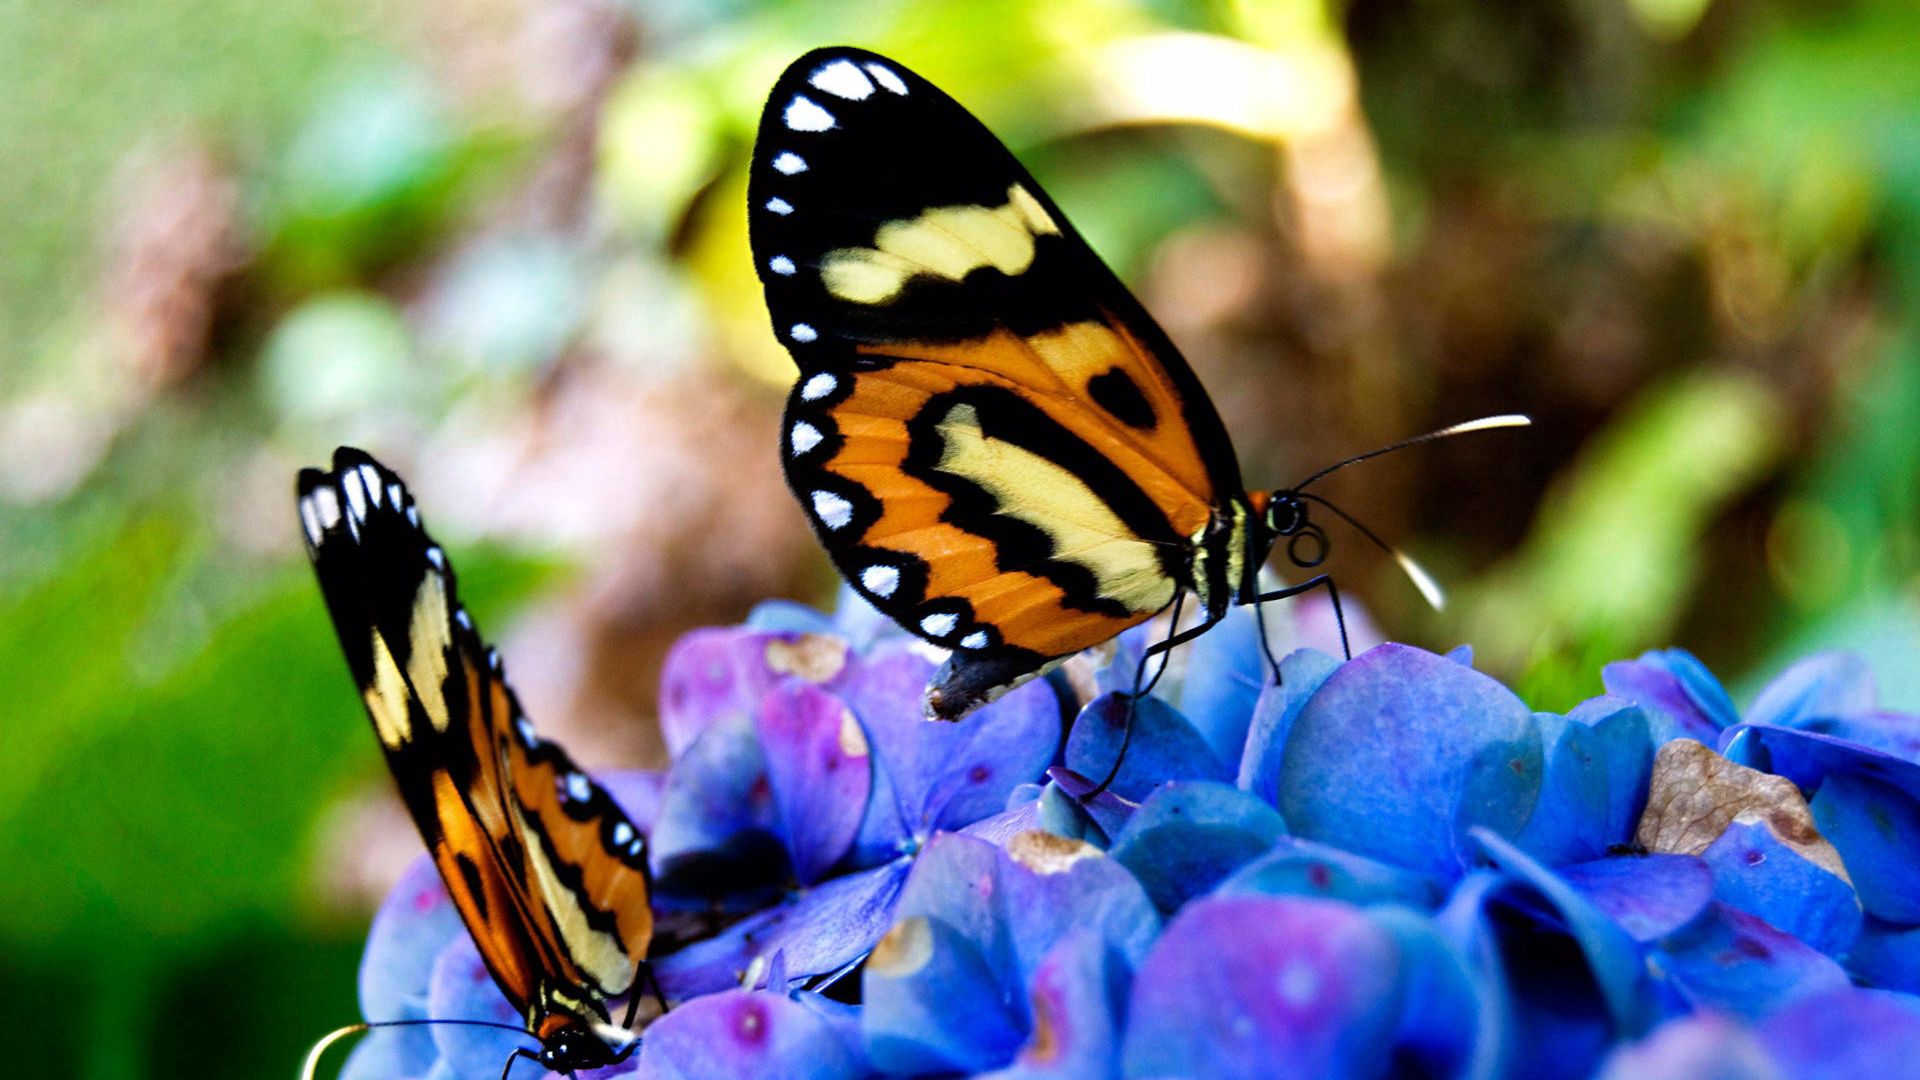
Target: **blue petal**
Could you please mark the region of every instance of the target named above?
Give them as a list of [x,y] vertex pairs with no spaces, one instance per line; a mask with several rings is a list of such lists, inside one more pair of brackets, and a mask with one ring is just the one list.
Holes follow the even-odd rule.
[[1432,919],[1410,908],[1388,905],[1370,909],[1369,918],[1394,939],[1399,949],[1401,973],[1401,1011],[1394,1038],[1394,1058],[1408,1076],[1461,1077],[1482,1075],[1485,1071],[1468,1069],[1483,1034],[1481,1003],[1464,955],[1440,931]]
[[1855,653],[1834,651],[1816,654],[1797,661],[1762,689],[1749,709],[1746,718],[1748,723],[1787,727],[1801,727],[1810,721],[1847,716],[1873,711],[1877,696],[1872,673],[1864,659]]
[[1114,1074],[1130,976],[1127,965],[1101,936],[1088,930],[1069,931],[1040,961],[1028,992],[1032,1029],[1013,1064],[1004,1069],[980,1075],[976,1080],[1106,1080]]
[[1431,908],[1440,898],[1437,882],[1406,870],[1314,842],[1281,836],[1269,851],[1236,870],[1214,890],[1214,895],[1305,896],[1361,904],[1398,903],[1421,909]]
[[1281,659],[1282,684],[1265,688],[1257,702],[1238,769],[1237,782],[1239,787],[1272,804],[1277,802],[1281,761],[1294,721],[1307,702],[1341,663],[1332,656],[1309,649],[1300,649]]
[[868,803],[871,786],[870,753],[864,730],[838,697],[809,681],[785,677],[768,693],[758,715],[757,730],[778,819],[799,884],[814,885],[846,854],[854,839]]
[[1704,862],[1695,856],[1661,853],[1641,856],[1621,856],[1556,868],[1556,873],[1635,939],[1646,943],[1660,939],[1687,925],[1705,911],[1714,894],[1714,875]]
[[870,957],[864,974],[862,1027],[868,1055],[876,1068],[890,1073],[973,1072],[1006,1064],[1024,1040],[1026,1019],[1007,998],[1011,997],[990,960],[964,931],[927,915],[903,915]]
[[836,635],[839,631],[833,618],[808,605],[786,599],[775,599],[759,602],[749,613],[743,625],[744,629],[759,633]]
[[1293,833],[1426,874],[1458,875],[1465,830],[1479,824],[1507,834],[1517,832],[1531,810],[1541,782],[1542,752],[1533,716],[1511,692],[1488,677],[1426,651],[1391,644],[1380,646],[1335,671],[1305,705],[1292,725],[1281,766],[1277,805]]
[[[1122,764],[1109,789],[1123,798],[1139,801],[1161,781],[1169,779],[1231,780],[1234,771],[1186,716],[1157,697],[1143,697],[1133,705],[1131,738],[1126,735],[1130,698],[1123,694],[1107,694],[1088,704],[1074,721],[1065,752],[1066,767],[1096,782],[1105,777],[1117,759]],[[1127,747],[1124,759],[1120,758],[1123,741]]]
[[1462,644],[1448,651],[1444,655],[1447,659],[1471,668],[1474,661],[1474,651],[1471,644]]
[[1806,997],[1760,1022],[1754,1033],[1780,1068],[1780,1074],[1802,1080],[1894,1080],[1912,1076],[1920,1057],[1920,1006],[1904,995],[1844,987],[1818,996]]
[[1780,1080],[1780,1075],[1751,1034],[1730,1019],[1710,1014],[1684,1018],[1668,1023],[1637,1043],[1620,1046],[1609,1056],[1597,1080]]
[[1060,784],[1052,783],[1042,789],[1036,802],[1036,827],[1065,838],[1081,840],[1104,850],[1110,847],[1111,839],[1096,816],[1076,798],[1068,794]]
[[1814,791],[1830,774],[1843,773],[1869,778],[1891,785],[1915,799],[1920,799],[1920,765],[1872,748],[1840,738],[1808,731],[1748,724],[1729,729],[1720,739],[1721,752],[1738,763],[1787,777],[1805,791]]
[[[1097,782],[1064,767],[1056,767],[1048,770],[1048,775],[1058,793],[1075,801],[1084,811],[1093,824],[1108,837],[1118,835],[1138,805],[1121,798],[1110,789],[1088,797]],[[1096,846],[1105,846],[1102,842],[1087,837]]]
[[1251,608],[1236,608],[1199,639],[1186,646],[1184,675],[1169,702],[1186,717],[1220,761],[1235,762],[1243,749],[1255,705],[1271,675],[1260,644],[1259,627]]
[[1634,701],[1648,712],[1655,746],[1677,737],[1690,737],[1712,746],[1721,730],[1738,722],[1738,713],[1721,683],[1690,653],[1678,648],[1646,652],[1636,660],[1608,663],[1602,670],[1602,682],[1609,693]]
[[699,734],[673,767],[650,842],[652,864],[663,890],[700,897],[769,886],[785,880],[790,872],[767,777],[766,763],[751,714],[738,714],[719,721]]
[[1127,1076],[1156,1077],[1265,1078],[1280,1070],[1303,1077],[1375,1076],[1387,1073],[1399,1014],[1399,949],[1394,939],[1350,905],[1318,900],[1240,896],[1195,901],[1174,919],[1139,969],[1134,982],[1122,1059]]
[[1838,773],[1827,776],[1809,805],[1819,832],[1839,851],[1860,902],[1868,913],[1890,922],[1920,925],[1920,801],[1891,785],[1863,776]]
[[1911,763],[1920,763],[1920,716],[1881,711],[1843,717],[1807,719],[1798,725],[1799,729],[1859,744]]
[[360,967],[358,988],[363,1015],[372,1020],[420,1019],[428,1016],[427,1003],[430,977],[441,952],[455,940],[466,936],[459,914],[449,898],[433,860],[424,854],[415,859],[385,898],[373,919]]
[[1714,898],[1758,917],[1830,956],[1844,954],[1861,929],[1861,905],[1849,883],[1810,861],[1778,837],[1766,823],[1735,821],[1701,854],[1716,880]]
[[912,861],[903,857],[891,863],[832,880],[733,924],[709,939],[692,944],[656,961],[656,972],[671,999],[679,1000],[740,985],[741,979],[760,962],[769,962],[775,952],[782,952],[790,975],[796,978],[833,973],[871,949],[892,922],[894,907]]
[[1684,1000],[1697,1008],[1712,1009],[1751,1019],[1772,1011],[1798,999],[1848,985],[1847,975],[1834,960],[1760,919],[1715,901],[1702,916],[1662,942],[1656,961]]
[[1920,994],[1920,927],[1892,924],[1868,917],[1845,962],[1849,972],[1867,985],[1912,994]]
[[1161,913],[1169,915],[1195,896],[1203,894],[1239,867],[1271,849],[1285,832],[1285,823],[1269,804],[1224,783],[1197,781],[1171,781],[1158,788],[1144,801],[1115,840],[1109,854],[1136,875]]
[[1631,840],[1646,799],[1653,755],[1647,720],[1641,709],[1615,697],[1590,701],[1565,717],[1538,713],[1546,757],[1543,788],[1524,829],[1515,837],[1517,845],[1550,865],[1588,861],[1602,857],[1614,846]]
[[709,1080],[720,1076],[735,1080],[829,1080],[867,1076],[867,1066],[821,1014],[777,992],[731,990],[685,1002],[648,1027],[639,1052],[639,1076],[654,1080]]
[[1646,983],[1646,971],[1641,951],[1631,936],[1572,885],[1502,838],[1484,829],[1475,829],[1471,836],[1485,856],[1503,869],[1513,881],[1537,895],[1529,898],[1512,889],[1498,895],[1498,899],[1533,917],[1545,931],[1570,934],[1602,996],[1616,1033],[1633,1034],[1645,1029],[1654,1012],[1651,990]]

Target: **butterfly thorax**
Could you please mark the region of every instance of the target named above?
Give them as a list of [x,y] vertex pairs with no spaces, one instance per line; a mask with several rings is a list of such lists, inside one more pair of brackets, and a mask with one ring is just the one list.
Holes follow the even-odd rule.
[[610,1041],[611,1027],[604,1019],[596,1020],[561,1012],[547,1014],[529,1023],[529,1029],[542,1043],[541,1049],[536,1056],[541,1065],[553,1072],[563,1073],[612,1065],[624,1060],[631,1052],[634,1044],[632,1039],[621,1036],[617,1042]]
[[1269,522],[1270,497],[1265,492],[1253,492],[1227,500],[1226,505],[1215,510],[1206,526],[1192,538],[1194,544],[1190,567],[1190,584],[1209,622],[1223,617],[1232,606],[1251,602],[1258,593],[1258,576],[1276,536]]

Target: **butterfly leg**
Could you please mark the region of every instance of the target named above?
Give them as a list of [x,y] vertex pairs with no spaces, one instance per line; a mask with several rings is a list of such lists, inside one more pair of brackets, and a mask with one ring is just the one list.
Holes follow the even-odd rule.
[[1264,607],[1260,600],[1256,599],[1253,604],[1262,653],[1269,665],[1276,686],[1284,684],[1279,663],[1273,652],[1264,615]]
[[1264,602],[1284,599],[1297,596],[1316,588],[1325,588],[1329,594],[1336,620],[1345,659],[1352,658],[1342,607],[1337,587],[1330,575],[1320,574],[1300,584],[1259,595],[1252,601],[1257,605]]
[[516,1060],[523,1058],[537,1061],[536,1055],[524,1048],[517,1048],[508,1057],[502,1072],[500,1080],[509,1080],[511,1070]]
[[[1140,698],[1151,691],[1165,673],[1168,665],[1167,654],[1174,648],[1201,635],[1215,624],[1212,620],[1183,632],[1178,630],[1178,621],[1183,607],[1185,595],[1184,591],[1177,594],[1171,606],[1169,637],[1143,650],[1136,667],[1133,690],[1127,695],[1128,705],[1123,724],[1122,742],[1107,775],[1099,784],[1079,799],[1083,803],[1106,791],[1116,777],[1130,744],[1136,707]],[[1162,656],[1162,660],[1150,681],[1145,675],[1148,662],[1156,655]]]

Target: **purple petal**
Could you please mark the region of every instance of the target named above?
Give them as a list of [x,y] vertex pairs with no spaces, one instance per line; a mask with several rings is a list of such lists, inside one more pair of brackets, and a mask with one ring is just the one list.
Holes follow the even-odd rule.
[[[1063,767],[1054,767],[1048,771],[1052,789],[1059,796],[1071,799],[1106,837],[1117,836],[1138,805],[1121,798],[1110,789],[1089,797],[1097,782]],[[1062,830],[1057,833],[1064,836],[1074,835],[1070,830]],[[1101,841],[1086,837],[1097,846],[1103,846]],[[1043,791],[1043,798],[1049,798]]]
[[1602,682],[1609,693],[1632,700],[1648,712],[1655,746],[1677,737],[1691,737],[1712,746],[1721,730],[1738,722],[1738,713],[1721,683],[1690,653],[1681,649],[1648,651],[1636,660],[1608,663],[1602,670]]
[[[1069,736],[1065,757],[1067,767],[1096,781],[1106,776],[1117,759],[1122,762],[1109,790],[1128,800],[1140,801],[1161,781],[1169,779],[1231,780],[1234,771],[1186,716],[1157,697],[1144,697],[1135,702],[1125,694],[1108,694],[1092,701],[1078,714]],[[1126,734],[1130,701],[1133,705],[1131,739]],[[1123,741],[1127,747],[1124,759],[1120,758]]]
[[652,863],[663,890],[704,897],[765,886],[784,881],[790,874],[768,780],[766,761],[750,714],[738,714],[717,722],[701,733],[673,766],[650,841]]
[[773,679],[762,656],[769,635],[734,627],[697,629],[682,636],[667,654],[660,677],[660,729],[671,758],[677,760],[706,728],[729,719],[750,717]]
[[1016,786],[1041,780],[1059,745],[1060,709],[1050,686],[1043,679],[1029,683],[955,724],[923,721],[920,700],[935,666],[905,641],[880,645],[872,655],[853,667],[838,689],[866,730],[877,765],[872,801],[857,844],[864,851],[898,850],[902,845],[922,842],[938,829],[957,829],[1001,811]]
[[803,886],[816,883],[845,855],[853,841],[866,808],[871,787],[870,754],[864,730],[839,698],[809,681],[784,677],[767,695],[758,713],[757,727],[775,805],[797,879]]
[[[975,822],[958,831],[962,834],[979,838],[999,846],[1004,846],[1006,842],[1019,833],[1043,828],[1040,800],[1036,798],[1029,798],[1001,813]],[[1042,793],[1052,788],[1047,789],[1040,789]]]
[[428,1016],[428,990],[432,972],[441,952],[456,939],[467,936],[458,913],[449,898],[432,858],[423,854],[413,861],[388,894],[373,918],[359,973],[359,994],[363,1015],[372,1020],[420,1019]]
[[651,834],[665,796],[666,776],[664,772],[649,770],[612,770],[595,773],[594,778],[624,812],[635,827],[643,834]]
[[1655,941],[1685,926],[1705,910],[1713,895],[1714,875],[1704,862],[1693,856],[1663,853],[1640,856],[1620,856],[1556,868],[1556,873],[1635,939],[1644,942]]
[[1872,712],[1843,717],[1806,719],[1796,726],[1802,730],[1856,743],[1908,762],[1920,763],[1920,717],[1895,712]]
[[866,1065],[822,1015],[778,992],[731,990],[694,999],[674,1009],[647,1028],[639,1054],[639,1075],[653,1080],[707,1080],[723,1076],[732,1080],[760,1080],[858,1078],[867,1075]]
[[1897,925],[1868,917],[1845,962],[1848,970],[1858,979],[1869,985],[1910,994],[1920,994],[1920,926]]
[[1278,808],[1295,834],[1426,874],[1457,875],[1466,829],[1481,824],[1508,835],[1520,831],[1541,782],[1542,752],[1533,716],[1509,690],[1483,675],[1423,650],[1392,644],[1380,646],[1335,671],[1305,705],[1292,725],[1280,771]]
[[1393,938],[1348,904],[1295,898],[1219,897],[1194,902],[1173,921],[1142,964],[1134,981],[1122,1061],[1128,1076],[1271,1077],[1280,1067],[1297,1076],[1374,1076],[1387,1072],[1399,1006],[1396,987],[1400,956]]
[[1118,1053],[1129,979],[1127,967],[1099,935],[1082,930],[1070,932],[1041,959],[1029,989],[1029,1014],[1032,1018],[1031,1032],[1010,1067],[975,1078],[979,1080],[1103,1080],[1112,1076]]
[[1873,916],[1895,923],[1920,924],[1920,801],[1891,785],[1863,776],[1838,773],[1827,776],[1809,805],[1817,827],[1840,854],[1862,906]]
[[1877,697],[1872,673],[1864,658],[1855,653],[1835,651],[1816,654],[1797,661],[1764,687],[1755,699],[1746,716],[1747,723],[1786,727],[1802,727],[1807,721],[1848,716],[1873,711]]
[[775,952],[782,952],[791,977],[799,978],[835,972],[873,947],[893,920],[894,906],[911,862],[903,857],[891,863],[828,881],[794,898],[735,923],[712,937],[657,960],[655,969],[670,999],[678,1000],[737,986],[757,962],[770,961]]
[[[442,1061],[458,1076],[497,1076],[515,1048],[538,1049],[539,1041],[524,1031],[524,1018],[519,1015],[498,988],[471,939],[463,934],[442,952],[433,970],[428,1009],[432,1018],[490,1022],[523,1031],[516,1035],[513,1030],[455,1025],[435,1025],[429,1028]],[[515,1076],[524,1080],[549,1075],[529,1062],[515,1069]]]
[[1611,847],[1631,840],[1646,800],[1653,756],[1647,720],[1641,710],[1620,698],[1602,698],[1586,703],[1565,717],[1538,713],[1546,757],[1543,785],[1531,816],[1515,840],[1520,847],[1551,866],[1602,858]]
[[1754,1034],[1779,1066],[1781,1075],[1803,1080],[1869,1080],[1911,1077],[1920,1057],[1920,1008],[1904,995],[1845,988],[1803,998],[1759,1023]]
[[428,1077],[440,1059],[429,1027],[375,1029],[360,1038],[353,1046],[337,1080],[412,1080]]
[[1780,1075],[1750,1033],[1727,1018],[1709,1014],[1680,1019],[1666,1024],[1641,1041],[1619,1047],[1609,1056],[1597,1080],[1779,1080]]
[[1171,781],[1159,787],[1144,801],[1115,840],[1109,854],[1137,877],[1160,912],[1169,915],[1192,898],[1207,892],[1229,874],[1269,850],[1285,834],[1285,823],[1267,803],[1224,783],[1200,781]]
[[1214,895],[1302,896],[1360,904],[1397,903],[1424,910],[1433,906],[1440,896],[1435,881],[1406,870],[1314,842],[1280,836],[1269,851],[1236,870],[1214,889]]
[[1698,1008],[1712,1009],[1747,1018],[1763,1015],[1801,998],[1848,985],[1847,975],[1832,959],[1758,918],[1716,901],[1701,917],[1662,942],[1659,962],[1684,1000]]
[[1277,686],[1268,686],[1257,701],[1238,769],[1237,786],[1272,804],[1276,803],[1281,761],[1293,723],[1307,702],[1341,663],[1332,656],[1312,650],[1303,649],[1292,652],[1281,660],[1283,682]]
[[1703,852],[1702,859],[1712,869],[1716,883],[1714,898],[1756,916],[1832,957],[1844,953],[1860,931],[1862,910],[1851,886],[1844,880],[1812,862],[1776,835],[1767,823],[1736,820]]
[[862,1024],[868,1056],[878,1069],[891,1073],[974,1072],[1008,1063],[1024,1039],[1025,1022],[990,960],[965,933],[935,917],[904,914],[870,957],[864,975]]

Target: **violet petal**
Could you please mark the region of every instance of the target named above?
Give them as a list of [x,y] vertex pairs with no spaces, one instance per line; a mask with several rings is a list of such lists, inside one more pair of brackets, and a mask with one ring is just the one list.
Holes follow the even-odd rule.
[[428,991],[431,975],[441,952],[456,939],[467,936],[463,924],[444,887],[435,863],[424,853],[414,860],[389,892],[373,918],[359,973],[359,995],[363,1014],[370,1020],[422,1019],[428,1016]]
[[767,886],[786,880],[790,873],[767,777],[766,763],[751,713],[741,713],[717,722],[699,734],[673,767],[650,842],[652,864],[663,890],[703,897]]
[[1739,715],[1723,686],[1693,654],[1678,648],[1645,652],[1637,660],[1609,663],[1602,670],[1602,682],[1609,693],[1630,699],[1647,711],[1655,746],[1684,736],[1712,745],[1721,730],[1738,722]]
[[1920,1056],[1920,1004],[1906,995],[1842,987],[1820,995],[1805,997],[1759,1022],[1754,1033],[1785,1075],[1801,1080],[1894,1080],[1911,1076]]
[[1556,873],[1635,939],[1644,942],[1655,941],[1683,927],[1701,914],[1713,897],[1714,874],[1698,857],[1665,852],[1640,856],[1618,856],[1556,868]]
[[849,850],[868,802],[871,785],[870,755],[865,731],[838,697],[809,681],[785,677],[768,692],[758,713],[757,729],[778,818],[799,884],[816,884]]
[[1236,782],[1240,788],[1272,804],[1276,804],[1281,762],[1294,721],[1306,703],[1341,663],[1332,656],[1309,649],[1300,649],[1281,659],[1282,683],[1266,687],[1257,701],[1238,769]]
[[1801,998],[1848,985],[1847,975],[1834,960],[1756,917],[1716,901],[1700,917],[1662,941],[1656,961],[1685,1001],[1697,1008],[1712,1009],[1751,1020]]
[[694,999],[677,1007],[647,1028],[639,1053],[639,1076],[654,1080],[708,1080],[719,1076],[735,1080],[780,1080],[804,1077],[813,1080],[854,1079],[867,1075],[866,1063],[849,1048],[823,1016],[779,992],[730,990]]
[[1375,1076],[1387,1072],[1399,1008],[1397,989],[1399,952],[1394,939],[1350,905],[1320,900],[1242,896],[1203,899],[1188,906],[1173,920],[1139,969],[1134,981],[1122,1066],[1127,1077],[1204,1076],[1224,1080],[1273,1076],[1279,1066],[1298,1076]]
[[1852,652],[1832,651],[1814,654],[1798,660],[1771,681],[1759,692],[1745,716],[1748,723],[1798,728],[1812,720],[1847,716],[1874,710],[1877,696],[1873,676],[1864,658]]
[[1750,1033],[1726,1017],[1706,1014],[1670,1021],[1639,1042],[1620,1045],[1609,1055],[1597,1080],[1780,1080],[1780,1075]]

